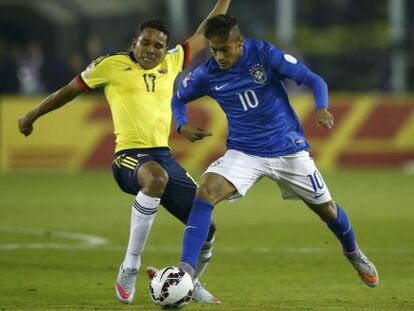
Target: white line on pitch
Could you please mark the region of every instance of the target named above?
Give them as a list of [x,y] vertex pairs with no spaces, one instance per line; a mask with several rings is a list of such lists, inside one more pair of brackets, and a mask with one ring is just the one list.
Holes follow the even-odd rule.
[[52,238],[57,238],[75,241],[79,243],[75,244],[70,244],[51,242],[53,243],[38,243],[10,244],[6,244],[0,245],[0,250],[29,249],[81,249],[100,246],[107,244],[107,240],[101,237],[74,232],[66,231],[59,231],[43,229],[32,228],[14,227],[0,227],[0,232],[4,232],[20,234],[32,236],[36,236]]
[[[36,250],[47,249],[76,250],[91,250],[121,252],[126,251],[126,246],[108,245],[107,240],[98,236],[66,231],[59,231],[43,229],[12,227],[0,227],[0,232],[5,232],[45,237],[52,237],[66,239],[79,242],[76,244],[69,244],[52,242],[50,243],[28,243],[0,244],[0,250],[8,251],[26,249],[38,249]],[[333,248],[307,247],[291,247],[287,248],[279,247],[253,247],[249,248],[245,247],[224,247],[216,246],[215,249],[217,252],[234,254],[247,252],[256,254],[279,253],[306,254],[313,254],[326,253],[338,251],[339,247]],[[162,245],[148,245],[145,251],[161,253],[181,253],[181,245],[170,246]],[[367,248],[368,252],[377,253],[408,254],[414,254],[414,248]]]

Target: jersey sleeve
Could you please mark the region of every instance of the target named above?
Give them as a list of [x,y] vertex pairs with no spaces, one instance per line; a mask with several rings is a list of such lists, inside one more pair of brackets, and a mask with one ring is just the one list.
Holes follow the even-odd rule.
[[177,130],[183,125],[187,123],[187,114],[186,105],[187,103],[203,96],[207,94],[207,84],[201,67],[200,67],[191,72],[188,74],[175,94],[172,99],[172,109],[173,115]]
[[197,68],[188,74],[183,80],[179,88],[176,93],[176,94],[182,101],[189,102],[206,95],[207,91],[208,84],[206,80],[205,74],[202,66]]
[[275,72],[284,78],[288,78],[294,81],[298,84],[302,84],[306,74],[309,69],[303,64],[299,61],[293,56],[284,52],[284,51],[280,50],[273,46],[270,46],[268,53],[268,57],[269,65]]
[[174,48],[170,50],[167,51],[167,56],[169,57],[173,67],[177,73],[181,72],[188,65],[189,57],[189,47],[188,43],[184,43],[183,45],[178,45]]
[[84,89],[94,89],[98,87],[104,86],[109,80],[111,72],[110,64],[110,60],[104,57],[102,57],[93,61],[77,78],[78,84]]
[[268,55],[271,68],[279,75],[282,77],[286,77],[295,81],[298,85],[303,83],[312,89],[315,100],[315,105],[317,109],[329,107],[328,90],[326,82],[320,77],[307,68],[305,65],[298,61],[295,57],[280,50],[273,46],[271,46]]

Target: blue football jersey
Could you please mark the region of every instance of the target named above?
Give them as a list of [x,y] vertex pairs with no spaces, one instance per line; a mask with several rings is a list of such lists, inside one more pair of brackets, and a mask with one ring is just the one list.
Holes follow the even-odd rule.
[[[204,95],[208,95],[217,101],[226,115],[228,122],[227,148],[241,151],[251,155],[266,157],[271,157],[285,155],[308,149],[309,146],[305,139],[303,130],[298,118],[290,104],[283,81],[286,77],[293,80],[298,84],[305,82],[309,74],[315,75],[295,58],[267,42],[259,40],[245,39],[242,57],[229,69],[221,70],[213,57],[207,63],[197,68],[187,76],[173,98],[173,114],[178,127],[187,122],[185,114],[185,104]],[[327,89],[326,95],[322,96],[320,106],[327,107]]]

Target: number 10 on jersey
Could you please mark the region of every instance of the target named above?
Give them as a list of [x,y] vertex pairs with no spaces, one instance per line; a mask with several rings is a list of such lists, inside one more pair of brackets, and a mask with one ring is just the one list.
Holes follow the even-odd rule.
[[247,110],[255,108],[259,105],[259,101],[257,96],[254,90],[249,89],[241,93],[236,93],[238,96],[243,107],[244,111],[249,111]]

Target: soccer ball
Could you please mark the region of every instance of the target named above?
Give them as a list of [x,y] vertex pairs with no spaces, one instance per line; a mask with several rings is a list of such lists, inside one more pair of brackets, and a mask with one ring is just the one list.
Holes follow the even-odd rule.
[[163,309],[180,309],[190,302],[192,298],[193,288],[193,284],[191,276],[183,270],[177,267],[172,267],[170,266],[158,271],[150,282],[149,286],[150,294],[152,301]]

